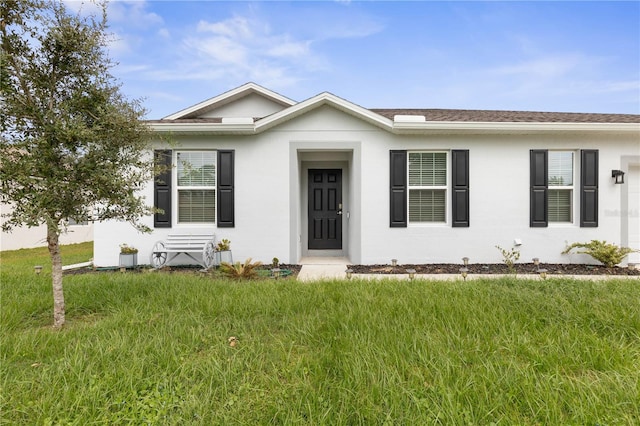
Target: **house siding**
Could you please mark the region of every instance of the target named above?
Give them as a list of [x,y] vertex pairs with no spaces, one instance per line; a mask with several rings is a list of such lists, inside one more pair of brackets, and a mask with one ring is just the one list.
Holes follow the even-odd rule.
[[[621,159],[632,165],[640,163],[638,133],[607,134],[603,132],[531,132],[527,134],[483,133],[449,134],[445,132],[417,134],[395,134],[329,105],[324,105],[275,126],[262,133],[247,135],[177,135],[178,149],[200,149],[235,150],[234,165],[235,219],[233,228],[207,227],[214,230],[219,238],[230,238],[234,260],[255,259],[269,264],[274,256],[287,263],[298,263],[305,252],[306,213],[305,209],[306,171],[311,167],[342,168],[344,180],[343,251],[351,262],[367,264],[388,263],[393,257],[401,263],[460,263],[462,257],[469,257],[471,262],[501,263],[502,257],[495,245],[511,249],[515,239],[520,240],[521,262],[530,262],[533,257],[552,263],[593,262],[587,255],[561,255],[567,244],[598,239],[620,244],[623,215],[606,214],[605,209],[620,210],[629,184],[614,185],[610,170],[622,168]],[[448,152],[447,222],[443,224],[408,225],[404,227],[390,227],[390,150],[440,150]],[[573,150],[576,154],[573,223],[536,228],[530,226],[530,150]],[[117,265],[119,244],[126,243],[140,248],[139,263],[147,263],[153,244],[178,228],[203,228],[197,225],[175,225],[171,229],[156,229],[150,234],[140,234],[127,224],[113,221],[95,226],[95,261],[98,266]],[[599,150],[598,194],[599,216],[597,227],[580,228],[579,157],[581,148]],[[469,184],[469,227],[454,227],[452,222],[451,181],[451,150],[468,150]],[[153,201],[153,186],[150,182],[142,194]],[[625,217],[626,229],[636,229],[628,221],[637,219]],[[145,218],[146,225],[153,226],[153,217]],[[638,179],[637,173],[625,177]]]

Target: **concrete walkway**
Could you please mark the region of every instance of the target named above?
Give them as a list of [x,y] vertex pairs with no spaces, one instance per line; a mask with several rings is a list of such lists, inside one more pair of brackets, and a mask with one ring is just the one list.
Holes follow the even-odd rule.
[[298,280],[303,281],[310,281],[324,279],[346,278],[345,270],[350,262],[347,258],[339,257],[305,257],[300,260],[300,264],[303,265],[297,277]]

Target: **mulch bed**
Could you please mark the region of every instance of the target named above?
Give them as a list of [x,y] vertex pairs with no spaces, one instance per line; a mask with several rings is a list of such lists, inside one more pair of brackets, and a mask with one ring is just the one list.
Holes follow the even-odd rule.
[[[82,268],[64,271],[62,275],[73,275],[93,273],[111,273],[120,272],[120,267],[102,268],[95,269],[87,267],[86,268]],[[170,266],[159,269],[160,272],[169,273],[194,273],[202,271],[202,267],[197,265],[177,265],[175,266]],[[287,270],[292,271],[290,275],[296,277],[303,265],[298,265],[280,264],[279,267],[282,270]],[[153,268],[146,266],[140,266],[135,268],[128,268],[126,273],[140,273],[153,271]],[[256,269],[261,270],[269,271],[273,267],[270,265],[263,265]]]
[[[553,264],[541,263],[538,267],[532,263],[527,263],[523,264],[516,264],[515,269],[517,274],[537,274],[538,268],[547,270],[547,274],[552,275],[607,275],[630,276],[640,276],[640,269],[631,269],[624,267],[607,268],[600,265],[574,264]],[[419,274],[459,274],[464,265],[458,264],[405,264],[396,266],[386,265],[351,265],[347,266],[356,274],[407,274],[406,269],[413,269]],[[469,264],[467,267],[469,274],[508,274],[512,273],[505,264]]]
[[[355,274],[407,274],[406,269],[414,269],[417,274],[459,274],[463,265],[459,264],[404,264],[395,266],[378,264],[379,265],[349,265],[348,268],[352,269]],[[553,264],[541,263],[538,268],[546,269],[548,275],[598,275],[621,276],[640,276],[640,268],[632,269],[624,267],[607,268],[600,265],[576,264]],[[471,264],[467,266],[468,274],[508,274],[512,273],[505,264]],[[172,266],[163,268],[159,271],[166,273],[194,273],[202,270],[201,266]],[[95,270],[90,268],[82,268],[80,269],[64,271],[64,275],[71,275],[93,273],[110,273],[119,272],[119,268],[107,268]],[[515,267],[517,274],[537,274],[538,267],[532,263],[518,264]],[[303,265],[291,264],[282,264],[278,267],[283,270],[290,270],[292,278],[297,276]],[[133,269],[128,269],[127,273],[140,273],[152,270],[146,267],[140,267]],[[257,269],[264,270],[270,270],[272,265],[264,265]]]

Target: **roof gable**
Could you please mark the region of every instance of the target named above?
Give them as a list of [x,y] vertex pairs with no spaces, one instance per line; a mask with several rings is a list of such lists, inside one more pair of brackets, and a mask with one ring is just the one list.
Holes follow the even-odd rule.
[[256,131],[263,131],[323,106],[327,105],[348,114],[379,127],[389,130],[392,128],[392,121],[376,113],[345,100],[327,92],[324,92],[279,112],[260,120],[256,121]]
[[204,101],[163,118],[163,120],[173,120],[207,118],[238,117],[264,117],[287,108],[296,104],[296,102],[279,94],[254,83],[248,83],[217,96]]

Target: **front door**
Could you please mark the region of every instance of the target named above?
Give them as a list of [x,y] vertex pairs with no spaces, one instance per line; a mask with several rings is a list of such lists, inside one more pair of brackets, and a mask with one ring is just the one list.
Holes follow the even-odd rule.
[[308,196],[308,249],[342,249],[342,169],[310,169],[308,179],[309,183]]

